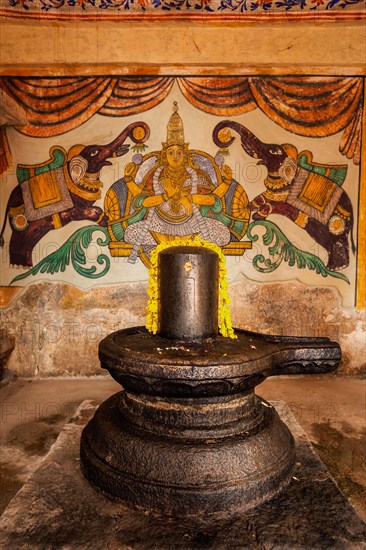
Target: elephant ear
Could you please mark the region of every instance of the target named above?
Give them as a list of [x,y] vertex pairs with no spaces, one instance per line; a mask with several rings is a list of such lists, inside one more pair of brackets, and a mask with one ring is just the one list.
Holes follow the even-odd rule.
[[297,170],[297,163],[294,159],[290,157],[286,157],[280,168],[278,172],[280,176],[286,183],[290,183],[294,178]]
[[78,183],[86,173],[88,164],[87,160],[82,157],[78,155],[77,155],[73,157],[72,157],[69,162],[69,170],[70,176],[72,180],[74,183]]

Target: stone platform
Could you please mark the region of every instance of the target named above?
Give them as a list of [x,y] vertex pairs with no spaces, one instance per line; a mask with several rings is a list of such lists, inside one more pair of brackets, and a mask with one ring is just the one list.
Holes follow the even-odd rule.
[[209,549],[227,550],[238,549],[335,549],[366,548],[366,524],[362,522],[340,491],[324,465],[315,453],[306,435],[283,402],[272,403],[294,435],[297,449],[297,464],[293,479],[287,491],[271,501],[243,515],[221,522],[212,523],[170,520],[129,509],[120,503],[111,501],[89,485],[80,472],[79,447],[81,431],[97,408],[92,402],[84,401],[70,423],[66,425],[41,465],[31,476],[6,509],[0,520],[0,548],[70,550],[82,549],[107,550],[184,549],[188,550]]

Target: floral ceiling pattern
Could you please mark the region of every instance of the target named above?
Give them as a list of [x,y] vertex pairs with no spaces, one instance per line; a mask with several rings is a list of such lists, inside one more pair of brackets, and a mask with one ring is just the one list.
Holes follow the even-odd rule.
[[0,14],[9,17],[27,17],[41,19],[54,18],[67,20],[78,19],[94,19],[125,20],[142,19],[147,20],[178,19],[232,21],[267,21],[306,20],[357,20],[366,18],[366,0],[360,0],[0,0]]

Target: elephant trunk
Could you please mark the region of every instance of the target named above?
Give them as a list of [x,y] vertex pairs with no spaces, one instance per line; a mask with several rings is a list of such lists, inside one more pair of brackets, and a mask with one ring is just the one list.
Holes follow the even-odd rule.
[[227,147],[231,145],[235,138],[231,136],[230,132],[224,132],[228,127],[234,130],[240,135],[242,148],[247,154],[253,158],[258,159],[258,164],[262,164],[265,165],[270,173],[276,173],[283,163],[287,155],[283,147],[277,144],[267,144],[260,141],[252,132],[242,125],[240,123],[228,120],[226,120],[217,124],[213,131],[213,141],[220,147]]
[[129,149],[129,145],[124,143],[127,138],[129,138],[136,144],[143,144],[148,138],[150,134],[149,126],[145,123],[140,121],[141,122],[135,122],[129,125],[111,142],[105,145],[93,145],[85,147],[80,153],[80,156],[86,161],[86,171],[93,174],[97,173],[105,166],[111,164],[107,159],[114,157],[119,157],[127,153]]
[[216,145],[220,147],[227,147],[231,145],[235,138],[229,135],[227,140],[224,140],[225,134],[223,130],[227,128],[230,128],[236,131],[241,137],[241,144],[246,153],[255,158],[263,158],[263,154],[265,153],[267,146],[260,141],[256,136],[240,123],[228,120],[224,120],[216,125],[213,131],[213,140]]
[[129,138],[136,144],[142,144],[146,142],[150,135],[150,130],[149,126],[145,123],[140,121],[132,123],[125,128],[113,141],[105,146],[112,154],[114,153],[119,156],[118,152],[119,152],[126,139]]
[[227,128],[231,128],[237,130],[238,124],[229,120],[224,120],[216,125],[213,131],[212,137],[215,145],[221,148],[225,148],[230,146],[233,142],[236,139],[227,133],[227,137],[230,139],[223,139],[226,137],[226,133],[221,131]]

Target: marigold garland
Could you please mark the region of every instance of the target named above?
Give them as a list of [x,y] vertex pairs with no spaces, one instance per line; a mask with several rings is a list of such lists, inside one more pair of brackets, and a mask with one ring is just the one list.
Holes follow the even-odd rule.
[[152,252],[150,259],[151,265],[149,269],[148,302],[146,320],[146,327],[149,332],[156,334],[158,330],[158,307],[159,302],[158,287],[158,256],[160,252],[168,248],[182,246],[191,246],[207,248],[215,252],[219,257],[219,312],[218,319],[219,331],[223,337],[237,338],[232,327],[229,305],[231,301],[228,295],[227,273],[225,259],[222,249],[217,245],[202,239],[198,236],[191,238],[176,238],[168,242],[159,244]]

